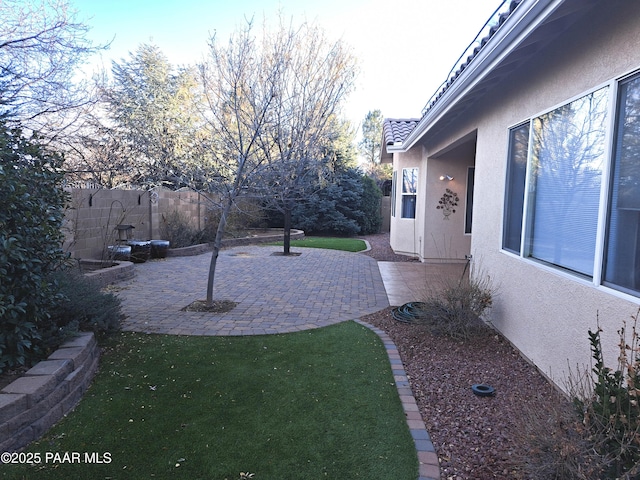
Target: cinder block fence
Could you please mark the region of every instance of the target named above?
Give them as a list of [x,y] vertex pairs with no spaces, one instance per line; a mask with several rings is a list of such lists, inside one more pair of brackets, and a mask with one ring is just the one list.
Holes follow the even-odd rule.
[[135,228],[131,231],[134,239],[141,240],[161,239],[162,222],[173,212],[177,211],[187,218],[193,227],[200,229],[204,227],[209,203],[204,195],[191,191],[173,191],[159,188],[148,191],[144,190],[131,190],[70,188],[71,201],[65,215],[65,250],[71,253],[72,258],[85,259],[107,259],[107,247],[115,244],[118,238],[117,225],[131,225]]

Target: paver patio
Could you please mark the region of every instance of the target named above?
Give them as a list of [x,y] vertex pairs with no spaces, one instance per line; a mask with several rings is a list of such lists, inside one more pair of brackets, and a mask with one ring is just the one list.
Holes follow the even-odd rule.
[[195,300],[205,299],[208,272],[211,253],[188,257],[171,257],[166,259],[149,261],[135,266],[136,274],[134,279],[118,284],[117,292],[127,317],[123,324],[123,330],[186,335],[240,335],[282,333],[320,327],[373,313],[390,305],[376,260],[365,255],[339,251],[308,248],[294,250],[301,256],[280,256],[272,254],[281,251],[282,247],[262,246],[244,246],[220,251],[215,277],[214,300],[231,300],[239,304],[228,313],[186,312],[180,310]]

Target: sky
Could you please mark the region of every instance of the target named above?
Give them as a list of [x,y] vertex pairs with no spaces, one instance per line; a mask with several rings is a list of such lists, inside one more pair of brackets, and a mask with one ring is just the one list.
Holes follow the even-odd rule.
[[350,46],[359,63],[360,74],[356,81],[356,88],[345,104],[344,114],[357,129],[368,112],[379,108],[385,118],[420,118],[422,109],[447,76],[452,67],[503,0],[68,0],[77,13],[77,18],[91,28],[88,37],[96,44],[112,43],[110,48],[85,69],[94,70],[100,64],[110,70],[112,60],[120,62],[144,43],[156,44],[173,65],[195,64],[206,56],[208,41],[213,33],[223,43],[247,19],[254,18],[257,26],[281,13],[296,24],[308,21],[323,27],[329,41],[341,40]]

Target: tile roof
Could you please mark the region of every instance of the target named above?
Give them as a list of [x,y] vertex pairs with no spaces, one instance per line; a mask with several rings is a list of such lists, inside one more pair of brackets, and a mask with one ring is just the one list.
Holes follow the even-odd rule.
[[[437,90],[427,103],[422,112],[423,116],[431,109],[478,54],[523,0],[505,0],[477,35],[475,40],[460,57],[450,72],[447,79]],[[413,119],[385,119],[383,125],[383,132],[385,145],[395,145],[403,142],[418,124],[420,119],[411,118]]]
[[[437,91],[428,101],[423,110],[423,116],[432,107],[453,83],[489,41],[523,0],[512,0],[510,1],[504,0],[502,5],[498,9],[494,15],[485,25],[468,48],[463,53],[449,73],[447,80],[441,84]],[[508,3],[508,9],[501,11]],[[497,18],[493,17],[497,14]]]
[[383,130],[385,145],[393,145],[403,141],[416,126],[420,119],[385,119],[383,125]]

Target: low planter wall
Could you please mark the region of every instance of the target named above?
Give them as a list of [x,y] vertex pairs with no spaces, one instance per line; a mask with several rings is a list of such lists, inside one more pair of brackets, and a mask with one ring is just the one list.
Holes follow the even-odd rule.
[[86,277],[95,281],[102,287],[125,280],[132,278],[135,274],[134,265],[131,261],[113,261],[109,262],[112,266],[104,267],[104,261],[98,260],[88,260],[84,259],[80,261],[80,267]]
[[[238,246],[251,245],[263,243],[277,242],[283,239],[283,233],[282,229],[266,229],[255,235],[237,238],[225,238],[222,242],[222,247],[226,248]],[[169,257],[186,256],[199,255],[212,250],[212,244],[207,243],[181,248],[169,248],[167,255]],[[304,231],[291,229],[291,240],[304,238]]]
[[212,244],[205,243],[207,244],[200,244],[186,247],[178,248],[170,248],[167,252],[167,257],[193,256],[202,254],[212,250]]
[[40,362],[30,369],[24,375],[0,390],[0,452],[15,452],[41,437],[46,431],[76,406],[89,386],[97,369],[99,358],[99,350],[93,333],[80,333],[78,336],[66,342],[45,360]]

